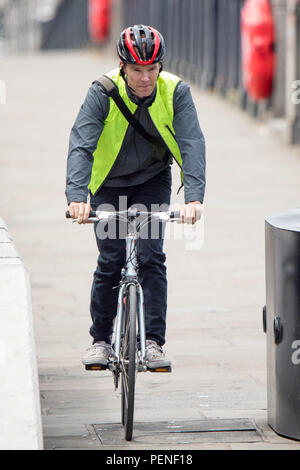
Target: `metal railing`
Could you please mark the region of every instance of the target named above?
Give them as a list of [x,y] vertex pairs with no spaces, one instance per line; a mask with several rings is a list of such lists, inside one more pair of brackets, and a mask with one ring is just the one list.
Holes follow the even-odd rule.
[[231,95],[235,91],[242,92],[241,75],[240,44],[240,12],[245,0],[153,0],[149,2],[145,0],[124,0],[123,27],[133,24],[147,23],[157,28],[164,36],[167,49],[166,66],[170,70],[203,87],[216,89],[223,95]]
[[[245,110],[253,116],[272,115],[276,118],[287,119],[288,97],[287,88],[292,81],[300,80],[300,0],[270,0],[272,8],[275,27],[276,65],[272,96],[267,100],[255,102],[249,98],[243,86],[241,64],[241,43],[240,16],[245,0],[150,0],[123,0],[122,27],[126,27],[133,24],[148,24],[157,28],[164,36],[167,49],[166,68],[200,87],[213,89]],[[296,40],[292,47],[289,58],[286,43],[289,25],[287,6],[288,2],[293,5],[295,21]],[[290,126],[290,143],[300,143],[300,104],[295,104],[293,122],[286,125]],[[288,60],[296,64],[292,76],[288,74],[286,65]]]
[[39,27],[36,21],[36,16],[37,0],[0,0],[0,54],[6,54],[24,52],[26,53],[35,50],[39,47],[40,32]]
[[41,49],[65,49],[80,48],[86,46],[90,41],[90,37],[88,29],[88,0],[60,0],[53,18],[48,21],[41,24]]
[[0,0],[0,54],[25,53],[40,49],[78,48],[86,46],[90,40],[88,29],[88,0]]

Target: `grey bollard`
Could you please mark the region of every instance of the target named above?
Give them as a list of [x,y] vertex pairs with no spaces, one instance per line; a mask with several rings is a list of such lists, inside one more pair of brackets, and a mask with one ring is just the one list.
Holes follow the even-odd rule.
[[277,434],[300,441],[300,207],[270,216],[265,219],[265,247],[266,269],[266,305],[263,310],[263,325],[267,340],[267,389],[268,423]]

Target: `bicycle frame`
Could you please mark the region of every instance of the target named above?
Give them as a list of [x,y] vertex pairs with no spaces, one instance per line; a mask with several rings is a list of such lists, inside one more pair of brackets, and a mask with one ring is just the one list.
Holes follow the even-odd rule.
[[[112,355],[113,359],[108,365],[109,369],[113,372],[120,372],[120,356],[121,342],[124,324],[124,305],[123,301],[126,296],[126,292],[130,284],[134,284],[137,289],[137,309],[138,325],[140,340],[140,358],[138,366],[138,371],[147,371],[146,358],[146,343],[143,290],[137,278],[137,256],[133,257],[131,255],[134,250],[136,255],[136,244],[138,233],[135,226],[136,222],[136,217],[141,214],[156,216],[162,221],[181,221],[180,211],[150,212],[141,212],[133,208],[126,211],[117,212],[101,211],[91,211],[90,216],[88,220],[92,222],[97,222],[102,219],[107,221],[109,217],[115,217],[123,212],[126,214],[126,219],[128,223],[128,227],[126,239],[126,261],[125,266],[122,270],[122,277],[119,288],[117,310],[114,332],[115,338],[114,346]],[[66,211],[66,217],[71,218],[69,211]],[[73,219],[74,223],[78,219]]]
[[[129,285],[134,284],[137,289],[137,311],[140,349],[139,364],[137,364],[137,371],[147,371],[146,360],[146,336],[145,329],[144,306],[144,299],[142,287],[138,281],[137,276],[138,267],[137,262],[136,249],[137,233],[135,229],[135,220],[132,220],[129,224],[128,232],[126,238],[126,260],[125,267],[122,271],[123,276],[122,277],[121,284],[119,288],[116,319],[115,322],[115,338],[113,352],[113,361],[109,364],[109,368],[113,371],[120,368],[120,355],[121,341],[124,325],[124,315],[125,311],[124,306],[124,301]],[[136,256],[131,256],[133,252]]]

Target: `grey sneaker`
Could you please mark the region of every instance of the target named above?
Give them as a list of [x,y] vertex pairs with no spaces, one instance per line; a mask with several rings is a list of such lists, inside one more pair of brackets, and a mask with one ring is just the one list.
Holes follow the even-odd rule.
[[150,369],[153,368],[171,368],[171,361],[169,360],[165,357],[165,353],[162,348],[162,347],[158,345],[155,341],[151,340],[146,340],[146,359],[147,365]]
[[111,345],[107,343],[104,341],[100,341],[95,343],[90,347],[88,348],[81,362],[85,365],[89,365],[100,364],[100,365],[107,366],[109,358],[111,354]]

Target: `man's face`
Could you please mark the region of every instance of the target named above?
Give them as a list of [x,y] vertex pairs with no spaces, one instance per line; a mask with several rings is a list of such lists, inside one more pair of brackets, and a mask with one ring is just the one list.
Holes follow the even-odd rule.
[[127,82],[130,88],[134,90],[134,94],[139,98],[144,98],[152,94],[153,89],[154,90],[159,73],[160,67],[158,63],[154,64],[147,65],[123,64],[121,62],[121,66],[123,66],[125,74],[127,75]]

